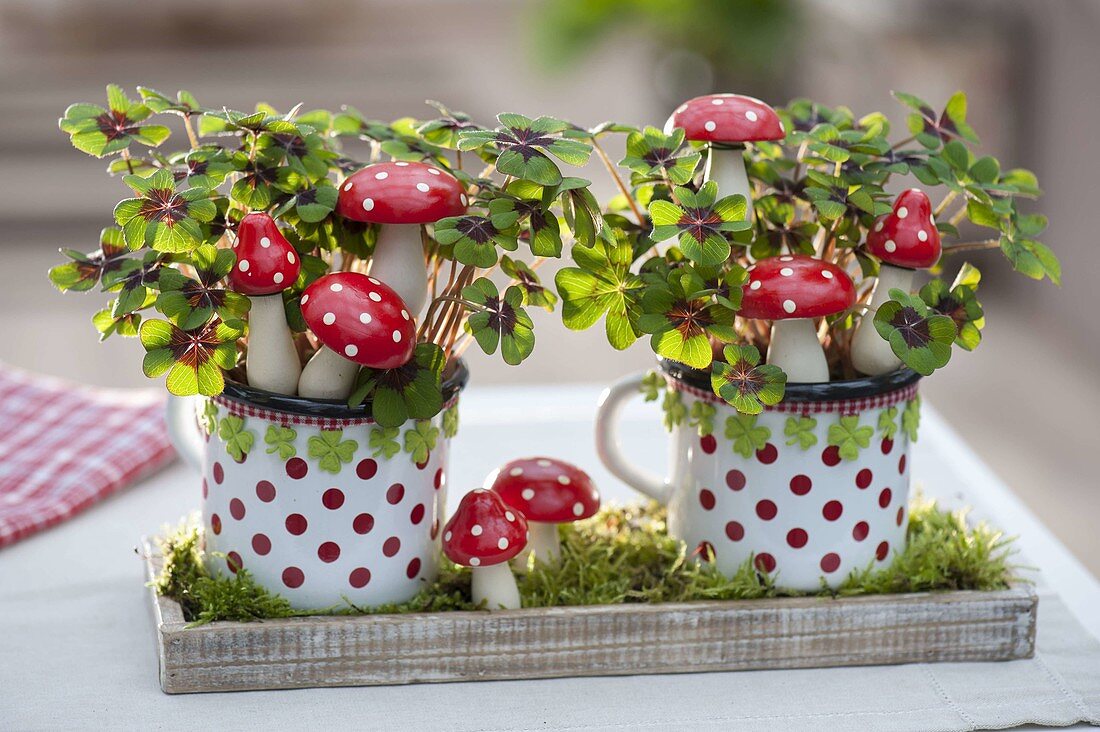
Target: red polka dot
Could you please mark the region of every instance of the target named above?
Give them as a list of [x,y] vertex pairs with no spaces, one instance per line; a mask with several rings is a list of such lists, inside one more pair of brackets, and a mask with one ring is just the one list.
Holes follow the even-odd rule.
[[302,535],[308,529],[308,523],[306,517],[301,514],[295,513],[287,516],[285,522],[285,526],[288,532],[294,535]]
[[421,567],[421,560],[418,558],[413,558],[409,563],[406,570],[406,574],[409,579],[414,579],[419,574]]
[[236,520],[240,520],[244,518],[246,511],[244,504],[239,498],[235,498],[230,501],[229,508],[231,516]]
[[323,543],[318,547],[317,554],[319,559],[324,562],[329,563],[336,561],[339,557],[341,552],[339,545],[332,541]]
[[713,454],[717,447],[717,443],[716,438],[712,435],[705,435],[700,438],[700,446],[704,453],[709,454]]
[[820,562],[820,566],[823,571],[827,573],[835,572],[839,568],[841,561],[840,556],[836,553],[831,552],[823,556]]
[[797,495],[806,495],[812,488],[812,481],[808,476],[801,474],[792,477],[789,485],[791,492]]
[[826,447],[822,454],[822,460],[824,464],[831,467],[839,464],[841,460],[838,446],[831,445]]
[[775,503],[770,500],[765,499],[758,502],[755,508],[757,515],[764,520],[772,520],[777,514],[777,507]]
[[716,499],[713,493],[709,489],[703,488],[699,494],[699,501],[704,510],[709,510],[713,509],[716,503]]
[[806,531],[800,528],[796,528],[789,531],[786,538],[788,545],[796,549],[804,547],[808,541],[808,535]]
[[219,515],[215,513],[211,517],[211,525],[214,535],[220,535],[222,528],[222,522]]
[[430,533],[430,537],[433,541],[438,534],[439,528],[439,520],[437,519],[433,521]]
[[424,470],[427,466],[430,460],[430,452],[428,456],[423,462],[416,463],[417,468],[420,470]]
[[852,534],[854,539],[857,541],[862,541],[866,539],[869,534],[869,524],[865,521],[859,521],[853,528]]
[[876,558],[880,561],[885,560],[888,555],[889,551],[889,546],[888,542],[884,541],[877,546],[876,551]]
[[364,587],[370,582],[371,574],[369,570],[365,568],[360,567],[353,570],[349,576],[349,584],[353,587],[358,589]]
[[270,481],[262,480],[256,484],[256,494],[259,499],[266,503],[272,502],[276,496],[276,490],[274,486]]
[[333,510],[339,509],[344,503],[345,497],[342,491],[337,488],[330,488],[323,493],[322,500],[323,505],[328,509]]
[[873,474],[871,470],[867,468],[860,470],[856,477],[855,483],[859,489],[865,489],[869,487],[873,480]]
[[890,505],[892,498],[892,492],[890,488],[884,488],[879,495],[878,502],[881,508],[885,509]]
[[304,477],[308,472],[308,464],[301,458],[295,457],[288,460],[285,466],[285,469],[289,477],[296,480]]
[[207,499],[209,491],[207,480],[204,478],[202,481],[202,495],[203,499]]
[[703,540],[699,542],[692,555],[702,561],[711,561],[715,554],[714,546],[708,541]]
[[896,517],[896,524],[900,527],[903,523],[904,519],[905,511],[904,507],[899,507]]
[[292,566],[286,568],[282,573],[282,580],[285,586],[292,589],[300,587],[304,582],[305,577],[303,571],[297,567]]
[[425,504],[417,504],[410,513],[410,520],[413,525],[418,525],[424,518],[426,511]]
[[239,554],[235,551],[231,551],[227,553],[226,560],[227,567],[232,573],[236,574],[239,569],[243,567],[243,563]]
[[361,535],[369,533],[372,529],[375,523],[374,518],[370,513],[361,513],[354,518],[353,523],[353,528],[355,532]]
[[436,472],[434,478],[434,487],[437,491],[443,486],[445,478],[444,470],[440,467]]
[[251,544],[254,552],[259,555],[264,556],[270,552],[271,548],[271,541],[264,533],[257,533],[252,537]]
[[220,462],[215,461],[212,468],[212,473],[215,483],[219,485],[224,481],[224,469]]
[[775,446],[768,442],[765,446],[756,452],[756,456],[759,461],[764,464],[770,464],[776,461],[778,457],[778,452]]
[[903,454],[899,460],[898,466],[898,470],[899,474],[904,474],[906,467],[906,455]]
[[725,532],[728,538],[732,541],[739,541],[743,539],[744,535],[744,527],[738,521],[729,521],[725,527]]
[[843,506],[840,501],[832,500],[823,505],[822,514],[825,519],[829,521],[835,521],[840,518],[843,512]]
[[404,486],[400,483],[395,483],[387,490],[386,497],[387,501],[392,505],[396,505],[403,499],[405,492]]
[[754,563],[757,569],[761,571],[770,573],[776,568],[776,562],[773,556],[768,553],[760,553],[755,556]]
[[368,458],[359,462],[356,467],[356,473],[359,478],[363,480],[368,480],[374,477],[377,472],[378,467],[377,462],[373,459]]
[[383,554],[387,557],[393,557],[399,552],[401,545],[400,539],[396,536],[392,536],[385,541],[383,545]]
[[726,476],[726,483],[729,488],[734,491],[740,491],[746,486],[746,477],[740,470],[734,469],[728,472]]
[[894,444],[893,440],[889,438],[884,438],[881,442],[881,450],[884,455],[888,455],[892,451]]

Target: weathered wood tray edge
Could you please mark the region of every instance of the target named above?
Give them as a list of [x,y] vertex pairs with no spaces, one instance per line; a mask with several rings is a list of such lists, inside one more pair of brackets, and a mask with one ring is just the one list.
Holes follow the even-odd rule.
[[[998,661],[1028,658],[1034,654],[1038,599],[1029,585],[993,592],[954,592],[836,598],[806,598],[527,609],[514,611],[294,618],[251,623],[221,622],[188,629],[179,604],[149,589],[162,689],[169,694],[223,691],[488,680],[874,665],[922,662]],[[162,561],[152,539],[142,538],[147,580],[156,577]]]

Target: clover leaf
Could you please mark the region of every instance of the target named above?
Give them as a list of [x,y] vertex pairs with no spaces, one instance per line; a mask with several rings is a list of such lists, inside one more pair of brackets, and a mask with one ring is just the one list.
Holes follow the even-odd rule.
[[199,394],[211,396],[221,393],[224,387],[223,371],[235,367],[237,355],[237,339],[243,334],[243,324],[216,320],[194,330],[184,330],[169,322],[161,320],[147,320],[140,325],[140,339],[147,352],[143,362],[143,371],[147,377],[154,378],[167,372],[166,386],[171,393],[180,396]]
[[199,423],[207,436],[213,434],[217,428],[219,411],[215,402],[211,399],[205,399],[202,412],[198,417]]
[[319,434],[310,436],[308,440],[308,453],[310,457],[319,460],[318,467],[322,470],[335,474],[339,473],[343,464],[352,462],[359,443],[351,439],[343,440],[343,430],[336,430],[320,430]]
[[759,350],[749,345],[728,345],[723,350],[724,361],[716,360],[712,363],[711,378],[712,390],[742,414],[759,414],[765,405],[776,405],[783,397],[788,376],[779,367],[769,364],[760,364]]
[[561,133],[571,128],[569,123],[549,117],[540,117],[533,120],[518,114],[505,113],[497,116],[501,126],[494,130],[472,130],[460,132],[458,138],[459,150],[473,150],[491,145],[500,151],[495,167],[503,174],[549,186],[557,185],[563,178],[556,164],[548,157],[547,153],[571,165],[580,166],[586,164],[591,153],[591,146],[578,140],[562,137]]
[[[519,198],[514,201],[514,209],[519,215],[519,224],[527,223],[519,236],[529,244],[532,254],[539,257],[560,257],[563,246],[559,221],[557,217],[542,200]],[[538,192],[544,189],[536,188]],[[519,188],[514,185],[510,188]]]
[[685,131],[680,128],[674,129],[672,133],[667,135],[656,128],[647,126],[643,131],[634,130],[628,134],[626,142],[626,155],[618,165],[628,168],[636,175],[635,184],[648,180],[661,180],[666,179],[675,185],[684,186],[692,179],[702,155],[685,144]]
[[133,337],[138,335],[140,325],[142,321],[141,315],[137,313],[129,313],[115,316],[113,306],[97,311],[92,318],[93,325],[100,334],[100,341],[102,342],[112,335],[117,334],[124,337]]
[[702,265],[714,265],[722,263],[731,255],[731,245],[723,233],[741,231],[751,228],[751,224],[745,220],[746,204],[744,196],[737,195],[728,196],[716,201],[718,191],[716,182],[711,181],[704,184],[697,194],[684,187],[675,188],[675,197],[679,204],[657,199],[650,203],[649,210],[653,224],[652,239],[658,242],[677,236],[683,253],[693,261]]
[[771,431],[768,427],[756,424],[759,416],[739,413],[726,419],[725,434],[726,438],[732,440],[732,451],[747,459],[766,446],[771,435]]
[[86,254],[70,249],[59,250],[72,260],[49,269],[48,277],[60,291],[87,291],[95,287],[104,275],[113,272],[122,266],[128,252],[121,230],[116,227],[109,227],[101,230],[99,242],[101,247],[96,251]]
[[804,416],[788,416],[784,426],[784,435],[788,437],[787,445],[798,444],[802,450],[806,450],[818,443],[818,438],[814,431],[817,425],[817,420],[811,417],[803,415]]
[[898,411],[897,406],[891,406],[881,410],[878,420],[878,429],[880,433],[886,439],[893,440],[896,434],[898,429],[897,419]]
[[154,112],[149,106],[130,100],[121,88],[113,84],[107,86],[108,108],[92,104],[80,103],[69,106],[59,122],[60,129],[69,134],[73,146],[85,153],[101,158],[109,154],[127,150],[131,142],[136,142],[151,147],[160,146],[170,135],[170,128],[160,125],[140,125]]
[[519,216],[511,199],[499,198],[489,202],[488,216],[470,214],[462,216],[445,218],[435,224],[434,233],[436,241],[441,245],[454,247],[454,258],[461,263],[487,269],[497,263],[497,247],[514,252],[518,247],[518,230],[516,226]]
[[181,152],[168,158],[177,182],[184,182],[189,187],[196,188],[213,189],[221,185],[231,173],[236,171],[231,154],[222,148],[215,146],[208,146],[194,150]]
[[910,295],[895,287],[889,293],[891,299],[881,305],[874,317],[874,325],[878,333],[889,342],[893,352],[903,363],[925,377],[948,363],[957,332],[955,322],[949,317],[933,313],[920,297]]
[[297,189],[302,182],[302,177],[289,167],[280,165],[275,157],[262,153],[252,157],[242,151],[233,153],[232,160],[233,164],[240,174],[231,187],[229,196],[232,201],[245,209],[258,210],[265,209],[282,196]]
[[921,400],[918,394],[914,398],[906,402],[905,407],[902,413],[902,428],[911,442],[917,441],[920,422],[920,414]]
[[157,252],[147,252],[140,258],[128,258],[117,260],[116,266],[104,272],[101,280],[104,291],[118,293],[112,309],[112,315],[117,317],[150,307],[157,300],[153,289],[160,275],[165,269],[165,256]]
[[974,350],[981,342],[981,331],[985,323],[983,308],[976,298],[976,288],[981,275],[977,269],[965,264],[951,287],[938,278],[929,282],[919,291],[920,298],[936,313],[949,317],[955,324],[957,331],[954,343],[969,351]]
[[269,425],[264,438],[268,446],[267,454],[278,454],[281,459],[286,460],[296,456],[297,452],[294,442],[297,436],[296,430],[282,425],[273,424]]
[[459,414],[457,406],[453,405],[443,411],[442,424],[443,433],[446,438],[452,438],[457,434],[459,427]]
[[523,308],[523,290],[516,286],[508,287],[502,299],[495,284],[487,278],[481,277],[462,290],[462,296],[470,305],[474,312],[470,314],[464,326],[467,333],[471,334],[485,353],[490,355],[496,352],[498,345],[505,363],[517,365],[530,355],[534,347],[533,321]]
[[709,366],[713,360],[711,338],[728,342],[737,337],[733,328],[735,310],[714,300],[714,290],[708,288],[707,283],[689,266],[670,270],[666,279],[655,279],[646,291],[641,302],[643,314],[638,318],[637,326],[640,331],[652,334],[651,346],[658,355],[701,369]]
[[691,406],[690,410],[688,424],[696,428],[699,436],[704,437],[712,434],[714,430],[714,421],[717,411],[715,406],[703,401],[694,401]]
[[428,99],[427,103],[439,111],[441,116],[437,118],[424,123],[417,128],[417,134],[433,144],[449,149],[457,149],[460,132],[479,129],[477,125],[471,122],[470,116],[462,112],[452,111],[442,104]]
[[373,457],[381,457],[389,460],[401,450],[401,445],[396,439],[400,433],[400,427],[374,427],[369,434],[368,445],[372,452]]
[[663,376],[656,371],[651,370],[644,375],[639,386],[639,390],[646,402],[655,401],[659,396],[660,392],[667,388],[667,384]]
[[966,123],[967,99],[963,92],[957,92],[950,98],[941,114],[937,117],[931,105],[916,96],[894,91],[895,98],[914,111],[908,118],[908,126],[910,131],[923,146],[932,149],[938,148],[940,144],[960,137],[976,144],[978,139],[972,128]]
[[415,464],[423,464],[428,460],[431,450],[435,449],[440,430],[428,420],[418,420],[411,429],[406,430],[404,434],[404,450],[408,453]]
[[563,268],[556,274],[555,283],[562,300],[562,318],[566,327],[573,330],[585,330],[604,316],[607,339],[613,348],[624,350],[638,338],[636,327],[643,285],[642,280],[630,271],[633,254],[631,245],[625,238],[617,237],[612,245],[600,240],[590,247],[575,245],[572,250],[572,259],[577,266]]
[[250,304],[247,297],[222,287],[219,283],[227,276],[235,263],[236,257],[232,250],[217,248],[209,244],[202,244],[190,254],[190,263],[198,279],[189,278],[177,269],[167,268],[160,270],[157,283],[160,289],[156,303],[157,309],[185,330],[196,328],[205,323],[215,314],[223,320],[240,319],[249,310]]
[[859,425],[859,415],[841,415],[836,423],[830,425],[828,431],[828,444],[837,447],[840,457],[846,460],[854,460],[858,458],[859,450],[867,448],[874,433],[874,428],[866,425]]
[[384,370],[363,368],[357,377],[356,387],[349,399],[349,406],[355,406],[370,398],[372,405],[372,418],[383,427],[398,427],[409,419],[429,419],[439,413],[443,405],[441,377],[445,361],[442,349],[433,343],[421,343],[416,346],[411,359],[400,367]]
[[683,423],[687,416],[687,407],[684,405],[682,396],[680,392],[673,389],[667,389],[662,404],[662,409],[664,413],[663,423],[667,431],[671,431],[675,427]]
[[245,428],[245,420],[241,417],[230,414],[221,419],[218,429],[218,436],[225,444],[226,451],[236,462],[242,462],[253,447],[255,439],[253,432]]
[[161,169],[148,178],[133,175],[124,177],[124,182],[137,193],[138,197],[123,200],[114,208],[115,221],[122,227],[126,244],[132,249],[148,246],[159,251],[174,252],[190,251],[203,242],[204,235],[200,224],[212,221],[218,210],[209,198],[210,190],[202,188],[190,188],[181,191],[177,189],[172,172]]
[[501,271],[513,281],[522,291],[524,296],[523,301],[525,305],[540,307],[552,312],[558,299],[557,295],[550,289],[542,285],[535,271],[522,260],[515,260],[505,254],[500,261]]

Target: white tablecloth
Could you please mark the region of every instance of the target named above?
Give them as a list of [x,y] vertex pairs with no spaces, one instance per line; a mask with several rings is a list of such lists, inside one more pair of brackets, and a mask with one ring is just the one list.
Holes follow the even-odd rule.
[[[928,493],[954,503],[973,503],[978,514],[1021,536],[1022,561],[1041,567],[1038,653],[1034,659],[1016,662],[596,678],[172,696],[161,694],[140,562],[133,549],[138,538],[197,506],[197,481],[179,465],[65,524],[0,553],[0,729],[383,729],[452,730],[813,729],[964,730],[1008,727],[1028,723],[1062,726],[1100,718],[1100,586],[928,409],[914,458],[914,474]],[[479,481],[492,466],[514,456],[537,453],[559,455],[589,468],[608,498],[630,499],[630,492],[598,467],[590,438],[596,388],[474,389],[463,398],[461,431],[452,457],[453,498]],[[640,461],[657,471],[666,451],[652,404],[629,411],[623,434],[634,444]]]

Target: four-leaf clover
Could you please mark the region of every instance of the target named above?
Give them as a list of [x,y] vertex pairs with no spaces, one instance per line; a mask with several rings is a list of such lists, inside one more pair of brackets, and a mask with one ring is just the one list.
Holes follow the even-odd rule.
[[490,355],[496,352],[498,345],[505,363],[517,365],[530,355],[534,347],[533,322],[522,306],[524,298],[523,291],[517,286],[508,287],[502,298],[494,282],[483,276],[462,290],[462,297],[471,304],[473,311],[465,325],[466,332],[471,334],[485,353]]
[[107,85],[108,105],[106,109],[98,105],[82,103],[70,105],[59,122],[60,129],[69,134],[73,146],[88,154],[101,158],[110,154],[127,150],[130,144],[135,141],[150,147],[160,146],[170,135],[170,128],[160,125],[140,125],[154,112],[149,106],[130,100],[123,90],[115,85]]
[[685,255],[695,262],[704,266],[720,264],[730,257],[731,246],[724,233],[748,230],[752,225],[745,220],[746,201],[743,195],[733,195],[717,200],[717,184],[711,181],[703,185],[697,194],[684,187],[675,188],[675,198],[680,204],[662,200],[655,200],[650,204],[649,209],[653,224],[652,239],[659,242],[676,236]]
[[166,385],[170,393],[180,396],[199,394],[210,396],[220,394],[224,386],[223,370],[229,370],[235,366],[237,354],[237,340],[242,334],[242,327],[218,320],[193,330],[184,330],[169,322],[161,320],[146,320],[140,327],[140,339],[147,352],[143,362],[143,370],[146,376],[154,378],[168,372]]
[[726,419],[725,436],[732,441],[732,450],[748,460],[756,451],[762,450],[766,446],[771,435],[771,431],[768,427],[756,424],[758,419],[758,415],[742,414],[735,414]]
[[725,361],[715,360],[712,365],[711,380],[713,391],[742,414],[759,414],[764,406],[777,404],[782,398],[785,391],[787,376],[779,367],[768,364],[760,365],[760,353],[754,346],[729,345],[724,348],[723,353]]
[[828,431],[828,445],[837,446],[840,457],[846,460],[854,460],[858,458],[859,450],[867,448],[874,433],[874,428],[868,425],[860,425],[858,415],[846,415],[840,417],[836,423],[830,425]]
[[562,179],[561,172],[546,152],[571,165],[580,166],[586,164],[591,153],[591,146],[579,140],[562,137],[561,133],[573,127],[567,122],[548,117],[540,117],[533,120],[522,115],[506,113],[497,116],[501,126],[494,130],[474,130],[459,132],[458,145],[460,150],[474,150],[490,144],[501,150],[495,165],[501,173],[546,186],[557,185]]
[[321,430],[318,435],[309,436],[308,445],[308,453],[310,457],[318,460],[318,467],[322,470],[335,474],[340,472],[342,465],[351,462],[358,447],[358,443],[350,439],[346,440],[342,439],[343,430]]
[[115,221],[122,227],[126,243],[132,249],[148,246],[159,251],[174,252],[190,251],[203,242],[204,234],[200,224],[212,221],[218,210],[210,197],[210,190],[203,188],[190,188],[178,191],[171,171],[161,169],[148,178],[133,175],[125,176],[124,181],[139,196],[123,200],[114,208]]
[[951,355],[951,346],[955,341],[957,330],[954,320],[946,316],[933,313],[920,297],[910,295],[894,287],[889,293],[891,299],[881,305],[875,314],[873,323],[878,333],[890,343],[893,353],[905,364],[917,372],[926,376],[947,363]]

